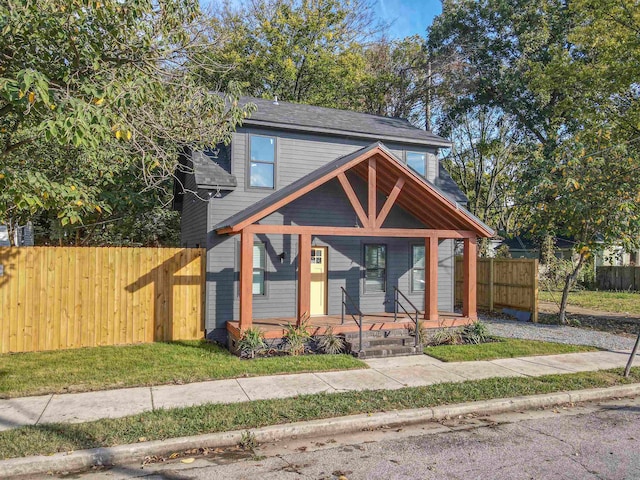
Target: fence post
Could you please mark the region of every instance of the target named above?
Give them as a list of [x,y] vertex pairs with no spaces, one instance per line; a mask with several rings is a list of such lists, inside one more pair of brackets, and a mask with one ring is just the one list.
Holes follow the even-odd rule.
[[538,279],[538,259],[533,259],[532,284],[533,291],[532,300],[532,322],[537,324],[538,320],[538,308],[539,302]]
[[488,291],[488,297],[489,295],[488,303],[488,307],[490,312],[494,312],[494,258],[489,258],[489,268]]

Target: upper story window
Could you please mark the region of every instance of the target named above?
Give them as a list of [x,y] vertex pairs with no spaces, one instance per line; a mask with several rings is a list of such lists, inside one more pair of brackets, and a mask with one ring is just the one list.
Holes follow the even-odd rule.
[[249,187],[275,189],[275,183],[276,141],[274,137],[251,135],[250,138]]
[[406,154],[406,161],[408,166],[423,177],[426,177],[427,171],[427,156],[425,153],[415,152],[411,152],[407,151]]

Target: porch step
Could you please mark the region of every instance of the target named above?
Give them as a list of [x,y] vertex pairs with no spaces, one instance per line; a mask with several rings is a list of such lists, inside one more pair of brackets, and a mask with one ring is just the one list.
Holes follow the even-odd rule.
[[413,355],[423,354],[423,349],[421,345],[415,346],[415,338],[408,334],[408,330],[404,329],[396,329],[398,330],[378,331],[369,331],[363,332],[362,339],[362,351],[360,352],[359,333],[351,333],[345,334],[345,339],[353,355],[359,358],[374,358]]
[[394,357],[398,356],[421,355],[423,354],[423,350],[421,346],[391,345],[391,346],[363,348],[362,352],[353,351],[353,355],[361,359],[374,358]]

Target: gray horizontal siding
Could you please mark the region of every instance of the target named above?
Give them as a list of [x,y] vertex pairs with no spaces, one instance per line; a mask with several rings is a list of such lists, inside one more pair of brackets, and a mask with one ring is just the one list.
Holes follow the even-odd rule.
[[207,242],[207,226],[208,214],[207,201],[202,199],[208,197],[208,192],[197,192],[197,187],[195,181],[194,175],[191,173],[186,175],[184,183],[185,192],[183,199],[181,218],[181,246],[191,248],[198,246],[205,247]]
[[[210,199],[207,226],[207,245],[206,328],[216,338],[223,339],[225,322],[239,317],[238,280],[238,237],[217,236],[212,228],[225,219],[270,194],[273,190],[247,188],[248,138],[250,134],[274,135],[273,131],[254,128],[243,128],[234,134],[231,146],[232,174],[237,177],[238,185],[236,191],[222,192],[221,197]],[[282,132],[276,135],[276,187],[281,188],[335,159],[367,146],[372,142],[297,133]],[[267,291],[264,297],[254,296],[254,318],[295,317],[297,305],[297,237],[275,235],[262,238],[268,245],[266,284]],[[271,224],[346,226],[357,226],[357,218],[338,181],[331,181],[261,221]],[[329,245],[329,313],[340,313],[340,285],[351,291],[361,292],[362,277],[362,246],[365,241],[359,238],[316,237],[315,245]],[[409,291],[410,240],[397,239],[389,242],[389,286],[396,284],[405,292]],[[446,248],[440,248],[441,272],[439,286],[439,299],[442,310],[452,310],[453,290],[451,284],[453,261]],[[401,208],[393,207],[384,227],[420,228],[424,226]],[[391,297],[364,295],[362,299],[362,308],[368,312],[392,311]],[[350,174],[350,179],[362,203],[366,206],[366,188],[362,180]],[[405,150],[420,151],[415,148],[397,144],[385,144],[394,154],[403,160]],[[428,179],[438,168],[434,148],[429,156]],[[419,308],[423,308],[423,294],[416,294],[411,297]],[[281,263],[278,254],[285,252],[285,261]],[[380,209],[384,202],[384,197],[380,196],[378,202]],[[381,242],[373,238],[372,243]]]

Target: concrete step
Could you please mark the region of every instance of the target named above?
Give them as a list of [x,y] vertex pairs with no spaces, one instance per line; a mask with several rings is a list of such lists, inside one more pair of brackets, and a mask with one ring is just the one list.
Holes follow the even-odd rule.
[[[409,335],[402,336],[396,335],[398,336],[393,336],[377,338],[373,338],[363,339],[363,346],[371,347],[378,346],[389,346],[393,345],[406,346],[414,346],[415,340],[414,336],[407,336]],[[359,340],[355,339],[350,343],[357,344]]]
[[[386,330],[363,330],[362,334],[363,340],[368,339],[388,338],[393,337],[405,337],[409,335],[409,330],[405,328],[398,328],[400,329]],[[343,334],[347,341],[358,341],[359,336],[359,332],[349,332]]]
[[352,352],[354,356],[362,359],[373,358],[379,358],[414,355],[422,355],[423,351],[422,346],[415,347],[413,346],[406,346],[397,346],[375,347],[364,348],[361,352],[355,351]]

